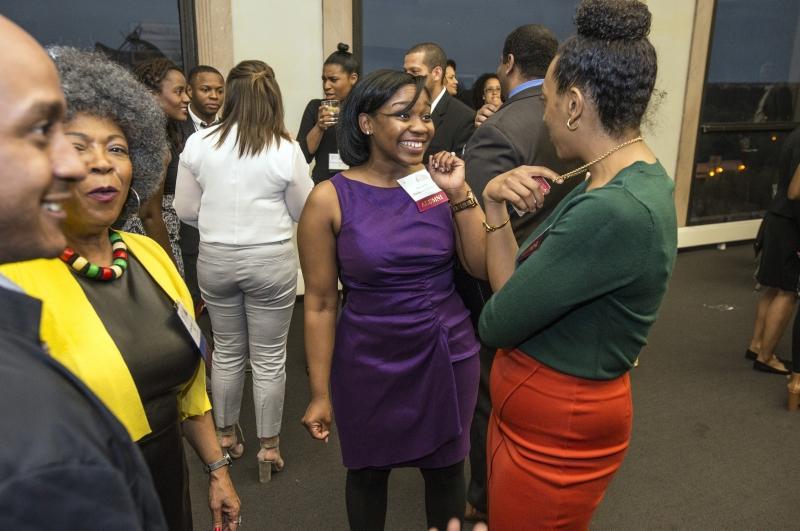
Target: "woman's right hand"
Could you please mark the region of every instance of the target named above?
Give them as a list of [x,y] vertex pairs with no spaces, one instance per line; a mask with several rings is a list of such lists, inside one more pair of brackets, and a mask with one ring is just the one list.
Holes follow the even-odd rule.
[[337,117],[331,110],[330,107],[326,106],[320,105],[318,112],[317,122],[316,124],[318,128],[324,131],[331,127],[336,125]]
[[497,176],[488,183],[483,192],[484,203],[503,203],[507,201],[511,203],[519,210],[525,212],[532,212],[543,206],[544,198],[551,186],[544,179],[554,182],[558,179],[558,174],[547,168],[538,166],[521,166]]
[[477,128],[481,126],[485,121],[497,111],[499,107],[497,105],[490,103],[485,103],[476,113],[474,121],[474,127]]
[[311,400],[301,421],[313,439],[324,440],[327,444],[330,433],[330,428],[332,420],[332,408],[330,399],[324,398]]

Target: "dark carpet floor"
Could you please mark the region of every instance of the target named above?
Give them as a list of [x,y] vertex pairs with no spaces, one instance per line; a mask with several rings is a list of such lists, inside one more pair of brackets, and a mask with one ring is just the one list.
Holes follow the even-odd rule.
[[[698,530],[800,529],[799,489],[800,463],[793,464],[800,432],[800,413],[790,414],[785,410],[786,390],[784,377],[754,372],[743,356],[751,333],[758,293],[753,290],[753,263],[751,247],[742,244],[725,250],[705,249],[680,253],[670,288],[656,325],[632,375],[635,408],[633,436],[628,455],[595,516],[592,528],[622,530],[663,529]],[[247,443],[246,452],[231,471],[243,505],[243,529],[296,530],[347,529],[344,501],[344,472],[335,435],[328,445],[311,440],[299,422],[309,397],[302,341],[302,302],[298,300],[289,340],[287,365],[288,379],[281,447],[287,466],[269,485],[258,484],[252,397],[246,393],[242,421]],[[414,470],[397,470],[391,476],[387,530],[421,530],[425,528],[422,477]],[[195,456],[190,452],[191,487],[196,530],[210,529],[205,477]],[[782,357],[790,357],[790,329],[777,349]]]

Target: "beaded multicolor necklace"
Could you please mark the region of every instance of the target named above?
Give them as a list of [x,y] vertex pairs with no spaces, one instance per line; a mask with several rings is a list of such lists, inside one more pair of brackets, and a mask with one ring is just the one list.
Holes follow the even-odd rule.
[[112,245],[113,257],[112,265],[110,267],[94,265],[72,249],[68,247],[64,250],[60,256],[61,260],[71,267],[74,271],[83,276],[94,280],[105,281],[111,281],[121,277],[128,267],[128,256],[127,247],[118,232],[111,230],[109,232],[109,239]]

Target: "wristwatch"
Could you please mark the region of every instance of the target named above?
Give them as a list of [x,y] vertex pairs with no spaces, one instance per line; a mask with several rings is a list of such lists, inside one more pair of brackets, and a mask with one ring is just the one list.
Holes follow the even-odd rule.
[[472,208],[477,206],[477,202],[471,189],[467,191],[467,195],[466,199],[460,202],[451,205],[452,212],[455,213],[468,208]]
[[216,461],[206,465],[204,465],[204,470],[209,474],[214,471],[225,466],[230,466],[232,463],[232,459],[228,453],[229,452],[225,452],[222,458]]

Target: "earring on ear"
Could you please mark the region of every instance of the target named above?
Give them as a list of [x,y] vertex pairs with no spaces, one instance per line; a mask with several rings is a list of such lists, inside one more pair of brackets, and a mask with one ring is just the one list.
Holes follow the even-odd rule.
[[567,129],[571,131],[573,131],[577,130],[578,126],[577,122],[573,124],[572,122],[572,118],[569,118],[566,123]]
[[141,200],[139,195],[135,188],[131,187],[129,189],[129,194],[133,194],[136,202],[136,210],[137,216],[141,208]]

